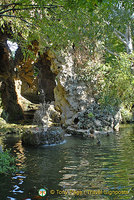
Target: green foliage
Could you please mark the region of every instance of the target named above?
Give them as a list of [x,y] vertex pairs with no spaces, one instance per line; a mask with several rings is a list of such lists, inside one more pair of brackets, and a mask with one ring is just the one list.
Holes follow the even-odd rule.
[[89,113],[88,114],[89,119],[90,118],[94,118],[94,114],[91,112]]
[[[134,78],[132,70],[133,55],[128,55],[122,52],[127,52],[127,47],[126,28],[129,25],[131,31],[129,35],[132,40],[134,39],[133,31],[134,27],[133,6],[133,0],[124,0],[120,1],[116,0],[57,0],[15,0],[5,0],[0,6],[0,17],[1,33],[10,33],[13,39],[11,39],[19,44],[21,46],[25,59],[31,54],[34,59],[34,55],[30,50],[26,49],[28,45],[32,45],[32,41],[37,40],[39,44],[40,51],[44,51],[44,47],[52,47],[54,50],[59,48],[64,49],[68,46],[75,45],[75,50],[79,47],[81,48],[79,56],[83,51],[85,47],[87,50],[87,58],[83,62],[79,61],[77,70],[80,70],[78,74],[80,74],[79,79],[85,81],[93,88],[93,92],[97,99],[102,104],[120,105],[122,102],[127,108],[134,103]],[[38,72],[35,68],[35,76]],[[101,57],[97,58],[98,54]],[[116,55],[120,55],[117,58]]]
[[34,75],[35,77],[38,76],[39,72],[39,70],[35,65],[34,68]]
[[123,123],[130,122],[132,121],[133,115],[132,113],[129,109],[125,108],[122,104],[121,109],[122,121]]
[[12,158],[9,152],[10,151],[4,151],[6,152],[0,152],[0,174],[4,174],[11,173],[16,171],[15,160],[13,157]]
[[123,55],[123,53],[119,55],[121,56],[113,60],[110,64],[109,70],[105,73],[104,80],[104,86],[102,90],[101,97],[99,101],[102,103],[107,104],[115,105],[119,105],[122,103],[127,107],[129,107],[133,105],[134,103],[134,73],[132,69],[133,61],[133,57],[134,55],[129,55],[125,53]]
[[19,45],[25,49],[29,45],[30,45],[32,41],[36,39],[40,44],[40,48],[44,49],[45,46],[49,46],[64,48],[71,42],[75,41],[76,45],[82,36],[83,38],[89,37],[90,22],[89,24],[90,17],[90,12],[96,9],[96,5],[97,7],[101,1],[95,0],[55,0],[57,1],[49,0],[44,1],[36,0],[16,0],[14,3],[14,0],[8,1],[8,0],[1,3],[0,8],[0,17],[1,31],[6,33],[7,32],[11,34],[13,38],[12,40],[17,42]]
[[0,4],[0,23],[2,32],[8,32],[12,35],[13,39],[12,40],[17,42],[20,46],[24,48],[23,52],[27,51],[27,46],[31,44],[31,41],[35,40],[39,41],[40,45],[40,49],[44,50],[44,47],[64,48],[74,42],[76,46],[82,41],[89,46],[90,50],[94,45],[94,40],[103,41],[106,46],[112,46],[112,51],[116,50],[120,52],[124,44],[120,43],[117,38],[114,34],[114,29],[115,29],[124,33],[127,24],[130,23],[133,29],[133,21],[132,17],[133,9],[133,0],[126,1],[124,0],[120,2],[116,0],[74,0],[55,0],[57,1],[49,0],[15,0],[17,1],[11,0],[10,1],[6,0]]
[[103,40],[105,44],[105,48],[106,47],[113,52],[119,53],[117,52],[123,52],[127,51],[126,36],[126,29],[129,25],[131,29],[132,38],[134,37],[133,33],[134,25],[133,11],[134,6],[132,0],[124,0],[120,1],[114,0],[108,1],[110,0],[105,0],[98,9],[98,13],[99,15],[97,20],[101,23],[97,26],[102,30],[100,34],[101,36],[101,41],[102,39],[102,34],[103,36]]
[[81,8],[87,8],[91,11],[93,11],[97,5],[103,1],[101,0],[68,0],[64,1],[66,2],[65,6],[68,8],[71,8],[69,9],[73,10],[76,9],[74,10]]

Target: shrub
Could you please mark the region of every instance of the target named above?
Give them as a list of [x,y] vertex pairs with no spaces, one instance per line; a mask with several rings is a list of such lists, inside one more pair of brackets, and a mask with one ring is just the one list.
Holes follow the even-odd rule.
[[110,66],[109,71],[105,74],[104,78],[104,82],[105,84],[102,90],[101,94],[100,103],[109,104],[116,106],[120,105],[123,103],[124,104],[126,108],[131,107],[134,103],[134,73],[132,68],[133,62],[133,54],[129,55],[124,53],[125,54],[119,54],[121,55],[110,63],[109,62]]
[[131,111],[123,106],[121,108],[122,121],[123,123],[130,122],[132,121],[133,115]]
[[16,171],[15,158],[11,157],[10,153],[8,152],[10,151],[6,151],[4,152],[0,152],[0,174],[4,174],[11,173]]

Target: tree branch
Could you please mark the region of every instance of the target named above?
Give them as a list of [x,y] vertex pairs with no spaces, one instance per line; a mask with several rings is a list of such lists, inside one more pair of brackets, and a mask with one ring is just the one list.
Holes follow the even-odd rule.
[[1,15],[6,12],[13,11],[16,9],[12,8],[10,9],[5,10],[1,12],[0,11],[0,15]]
[[114,28],[115,32],[116,32],[121,35],[121,36],[125,38],[125,34],[124,34],[119,31],[115,29]]
[[114,33],[126,46],[127,44],[127,42],[123,39],[122,38],[115,30]]
[[107,52],[115,56],[119,56],[119,54],[118,54],[114,52],[113,52],[106,47],[104,47]]
[[[13,8],[15,7],[6,10],[0,9],[4,11],[0,12],[0,16],[1,15],[7,12],[12,11],[14,12],[15,11],[21,10],[19,11],[24,10],[40,9],[43,8],[47,9],[61,7],[63,6],[53,5],[40,6],[36,5],[23,5],[22,8]],[[26,6],[28,7],[25,7]]]
[[4,10],[4,9],[9,7],[10,6],[14,6],[14,7],[18,5],[22,5],[19,3],[10,3],[12,4],[8,4],[0,5],[0,7],[4,7],[0,9],[0,11]]
[[[110,25],[110,22],[105,21],[106,24],[109,26],[109,25],[112,27],[115,35],[119,38],[124,44],[127,45],[127,43],[125,39],[126,39],[125,35],[119,31],[114,28],[113,25]],[[122,37],[124,37],[122,38]],[[124,38],[124,39],[123,39]]]
[[30,25],[34,25],[33,24],[29,22],[24,19],[23,19],[20,17],[12,15],[1,15],[2,17],[6,17],[19,18],[20,20],[25,22]]
[[16,5],[14,6],[18,5],[22,5],[19,3],[11,3],[9,4],[1,4],[0,7],[8,7],[14,5],[12,6]]

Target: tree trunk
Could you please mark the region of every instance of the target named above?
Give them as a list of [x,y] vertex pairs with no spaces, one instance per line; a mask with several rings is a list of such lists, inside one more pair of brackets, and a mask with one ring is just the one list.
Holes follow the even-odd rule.
[[130,24],[129,24],[126,29],[126,44],[127,52],[128,54],[132,54],[133,50],[133,43],[132,39],[131,30]]

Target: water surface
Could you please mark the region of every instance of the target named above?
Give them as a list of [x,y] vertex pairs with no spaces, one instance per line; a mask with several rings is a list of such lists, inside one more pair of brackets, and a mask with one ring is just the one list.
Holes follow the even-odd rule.
[[[2,175],[0,179],[0,200],[44,199],[61,200],[63,199],[68,200],[83,200],[96,199],[100,200],[107,199],[117,200],[134,199],[134,125],[129,125],[127,126],[122,126],[119,133],[114,133],[109,136],[100,136],[101,145],[98,145],[96,139],[83,140],[79,138],[71,137],[66,137],[66,143],[55,146],[43,146],[36,148],[23,147],[20,138],[17,136],[11,136],[1,137],[0,140],[5,149],[11,149],[12,154],[16,157],[18,169],[20,169],[16,173],[8,176]],[[38,190],[45,187],[47,194],[45,197],[39,197]]]

